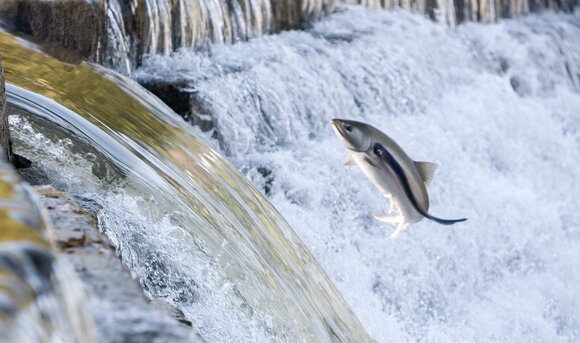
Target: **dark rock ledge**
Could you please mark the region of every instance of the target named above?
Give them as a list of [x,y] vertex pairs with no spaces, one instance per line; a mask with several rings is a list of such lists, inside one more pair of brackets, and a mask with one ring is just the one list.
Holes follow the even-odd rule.
[[4,76],[2,62],[0,57],[0,160],[4,159],[8,161],[12,161],[12,152],[10,148],[9,129],[8,120],[8,116],[6,112],[6,104],[5,89]]
[[60,249],[60,257],[66,259],[71,263],[84,286],[88,299],[89,309],[93,316],[100,341],[115,342],[198,342],[203,341],[185,318],[182,312],[167,303],[156,301],[151,301],[146,298],[140,285],[116,255],[114,248],[108,240],[98,231],[96,219],[81,208],[72,196],[64,192],[57,191],[52,186],[38,186],[34,188],[39,195],[54,225],[57,245]]
[[204,132],[208,132],[216,127],[215,119],[211,114],[211,109],[206,104],[187,83],[174,82],[161,80],[137,80],[141,85],[160,99],[169,106],[186,121],[195,126],[197,126]]
[[13,153],[12,148],[12,144],[9,133],[8,115],[6,109],[5,82],[1,55],[0,58],[0,160],[5,160],[12,163],[17,168],[26,168],[31,165],[31,161],[23,157]]
[[9,29],[29,35],[36,38],[40,41],[57,44],[63,48],[74,52],[84,59],[99,60],[99,56],[102,52],[102,46],[105,41],[104,17],[105,7],[100,4],[99,0],[0,0],[0,22]]

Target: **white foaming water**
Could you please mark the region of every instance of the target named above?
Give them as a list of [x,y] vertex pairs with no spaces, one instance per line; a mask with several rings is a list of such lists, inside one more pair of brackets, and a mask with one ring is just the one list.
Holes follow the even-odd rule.
[[[97,214],[100,229],[111,239],[122,259],[136,275],[148,296],[172,303],[184,312],[205,339],[212,342],[318,341],[367,342],[370,338],[322,269],[280,215],[238,171],[190,132],[190,127],[156,98],[132,81],[99,67],[69,66],[10,42],[10,37],[4,37],[5,68],[10,76],[7,92],[16,151],[34,160],[33,167],[25,171],[30,181],[48,183],[72,193]],[[115,342],[144,333],[158,335],[163,322],[152,313],[106,313],[108,306],[91,302],[102,339]],[[158,340],[176,342],[178,338],[161,335]],[[34,79],[42,80],[38,87],[28,81]],[[26,60],[17,57],[23,55],[36,56]],[[34,88],[37,94],[17,85]],[[148,316],[154,323],[142,322]],[[191,342],[196,337],[181,337]],[[48,68],[51,75],[42,74]]]
[[[322,264],[374,339],[381,341],[572,341],[580,339],[580,218],[578,214],[580,162],[580,15],[545,14],[488,25],[470,24],[451,29],[403,12],[370,11],[350,6],[315,25],[309,32],[288,32],[227,47],[214,47],[205,55],[183,51],[169,57],[151,57],[137,73],[139,79],[187,80],[203,108],[215,118],[217,134],[207,140],[222,150],[274,203]],[[357,169],[341,166],[346,152],[332,133],[329,122],[334,117],[362,120],[381,129],[395,139],[414,159],[438,162],[441,166],[430,188],[432,214],[442,217],[468,217],[467,222],[448,227],[424,220],[392,240],[387,237],[395,228],[372,218],[387,210],[387,201]]]
[[309,20],[318,18],[334,8],[334,0],[271,1],[271,0],[150,0],[134,2],[111,0],[106,2],[105,9],[106,13],[105,24],[107,35],[101,44],[105,49],[100,57],[104,63],[128,75],[138,63],[142,54],[168,54],[175,49],[186,47],[188,48],[204,46],[210,43],[230,43],[302,25]]
[[[272,330],[264,332],[275,320],[264,318],[254,321],[254,316],[261,314],[248,303],[235,280],[229,280],[220,260],[221,256],[215,256],[211,247],[200,237],[193,237],[185,231],[184,218],[189,218],[176,199],[160,199],[159,194],[153,195],[146,185],[116,169],[98,152],[77,138],[59,138],[67,135],[53,124],[36,119],[25,111],[11,109],[11,125],[16,133],[13,137],[21,152],[36,161],[30,179],[40,183],[45,182],[75,194],[85,206],[93,209],[98,217],[99,226],[117,248],[118,253],[124,261],[139,278],[146,293],[153,299],[162,299],[177,304],[206,340],[213,342],[266,342],[278,333]],[[171,319],[162,317],[158,312],[146,313],[132,313],[132,308],[121,314],[108,308],[108,302],[93,299],[90,304],[96,320],[101,341],[122,342],[132,331],[138,336],[144,332],[163,332],[152,325],[160,325]],[[167,337],[162,334],[155,341],[199,342],[193,330],[190,337]],[[114,321],[119,315],[122,322],[135,324],[133,328],[120,328],[119,323]],[[286,334],[292,340],[296,339],[291,331],[294,323],[289,323]],[[252,261],[252,252],[246,251],[248,261]],[[229,248],[224,240],[224,249]]]

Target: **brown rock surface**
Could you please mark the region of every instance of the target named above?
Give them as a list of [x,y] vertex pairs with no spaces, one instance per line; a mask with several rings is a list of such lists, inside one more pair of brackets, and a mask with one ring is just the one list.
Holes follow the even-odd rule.
[[6,105],[5,82],[1,56],[0,57],[0,160],[5,160],[12,163],[17,168],[29,168],[32,162],[24,157],[19,155],[13,154],[12,149],[12,141],[10,140],[10,136],[8,118],[8,114],[6,109]]
[[[24,33],[45,42],[54,43],[68,50],[73,51],[85,59],[98,60],[99,48],[106,38],[106,32],[104,32],[104,5],[98,1],[88,0],[55,0],[51,1],[41,0],[2,0],[0,4],[0,17],[10,29]],[[103,38],[103,42],[98,41]]]
[[148,81],[140,80],[141,85],[155,95],[170,107],[185,120],[198,127],[204,132],[206,132],[216,128],[215,123],[210,111],[204,103],[191,88],[184,84],[168,82],[161,80],[156,80]]
[[83,293],[78,288],[79,283],[70,270],[56,258],[51,227],[38,204],[31,188],[20,179],[12,166],[4,161],[0,161],[0,342],[13,342],[58,341],[64,334],[73,342],[91,342],[95,342],[92,321],[85,306]]
[[54,226],[57,243],[61,251],[61,255],[71,263],[82,282],[88,297],[90,310],[94,318],[100,341],[107,342],[194,342],[202,340],[184,317],[183,313],[169,304],[159,301],[151,301],[146,298],[139,283],[116,255],[114,248],[106,237],[99,232],[96,219],[81,208],[74,198],[67,193],[58,191],[50,186],[37,186],[35,189],[47,209]]

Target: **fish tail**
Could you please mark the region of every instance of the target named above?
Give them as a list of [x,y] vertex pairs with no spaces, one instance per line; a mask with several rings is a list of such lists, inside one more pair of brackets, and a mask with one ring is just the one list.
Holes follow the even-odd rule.
[[443,225],[452,225],[456,223],[466,221],[467,219],[468,218],[454,219],[443,219],[435,217],[427,213],[425,213],[424,216],[429,219]]

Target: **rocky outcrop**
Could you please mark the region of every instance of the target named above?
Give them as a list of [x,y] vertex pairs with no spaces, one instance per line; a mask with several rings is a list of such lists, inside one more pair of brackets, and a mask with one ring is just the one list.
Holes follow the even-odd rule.
[[322,16],[334,8],[334,0],[269,0],[249,3],[243,0],[148,0],[144,1],[100,0],[5,0],[0,2],[0,19],[9,29],[30,35],[42,41],[56,44],[77,54],[82,58],[103,64],[128,75],[139,64],[143,55],[152,53],[167,54],[181,47],[191,48],[204,46],[210,43],[230,43],[286,29],[297,28],[309,20]]
[[131,273],[122,263],[108,239],[100,233],[97,227],[97,219],[82,209],[73,197],[50,186],[39,186],[34,189],[40,196],[41,200],[48,212],[55,229],[55,237],[61,256],[72,264],[86,291],[90,311],[95,321],[98,336],[102,342],[191,342],[202,341],[181,312],[166,302],[151,301],[146,298],[138,281],[132,277]]
[[6,110],[5,86],[4,81],[4,76],[1,57],[0,59],[0,160],[4,160],[8,161],[12,160],[12,156],[10,147],[9,134],[8,118]]
[[210,111],[206,107],[202,99],[197,96],[197,93],[185,84],[175,83],[155,79],[157,80],[139,80],[142,86],[150,91],[167,104],[178,114],[185,120],[198,127],[204,132],[210,131],[215,127],[215,123]]
[[104,42],[103,40],[106,36],[104,29],[104,7],[96,0],[56,0],[52,1],[40,0],[4,0],[0,5],[0,15],[6,25],[9,29],[24,33],[45,42],[57,44],[63,48],[74,52],[82,58],[88,59],[99,60],[100,49]]
[[0,160],[4,160],[12,163],[17,168],[29,168],[32,162],[24,157],[13,153],[12,148],[12,144],[10,137],[8,118],[6,99],[4,74],[1,56],[0,57]]
[[[82,292],[78,287],[78,280],[70,273],[70,269],[58,259],[53,244],[51,227],[35,201],[30,188],[20,180],[13,167],[6,162],[0,160],[0,319],[0,342],[34,342],[55,341],[67,336],[73,342],[94,342],[92,322],[85,307]],[[24,326],[17,323],[27,323]]]
[[177,49],[203,47],[210,43],[228,43],[289,29],[295,29],[334,10],[336,3],[360,4],[373,8],[389,8],[397,6],[408,10],[427,15],[436,20],[453,25],[465,21],[493,21],[499,18],[512,17],[548,8],[572,11],[578,4],[578,0],[415,0],[411,1],[377,0],[269,0],[254,2],[242,0],[147,0],[2,0],[0,4],[0,23],[12,30],[30,35],[42,41],[52,43],[77,54],[80,58],[95,61],[125,74],[130,74],[140,63],[144,54],[168,54]]
[[[96,219],[83,210],[70,195],[60,192],[49,186],[34,187],[34,191],[38,194],[50,216],[50,222],[43,214],[43,210],[38,207],[33,190],[22,182],[8,162],[0,162],[0,276],[0,342],[50,341],[60,337],[72,342],[93,342],[97,340],[107,342],[199,342],[203,341],[181,312],[167,303],[147,300],[139,284],[122,264],[109,241],[100,234],[96,226]],[[27,322],[26,328],[16,324],[16,318]],[[71,263],[76,273],[70,270]],[[96,325],[96,336],[92,318]]]

